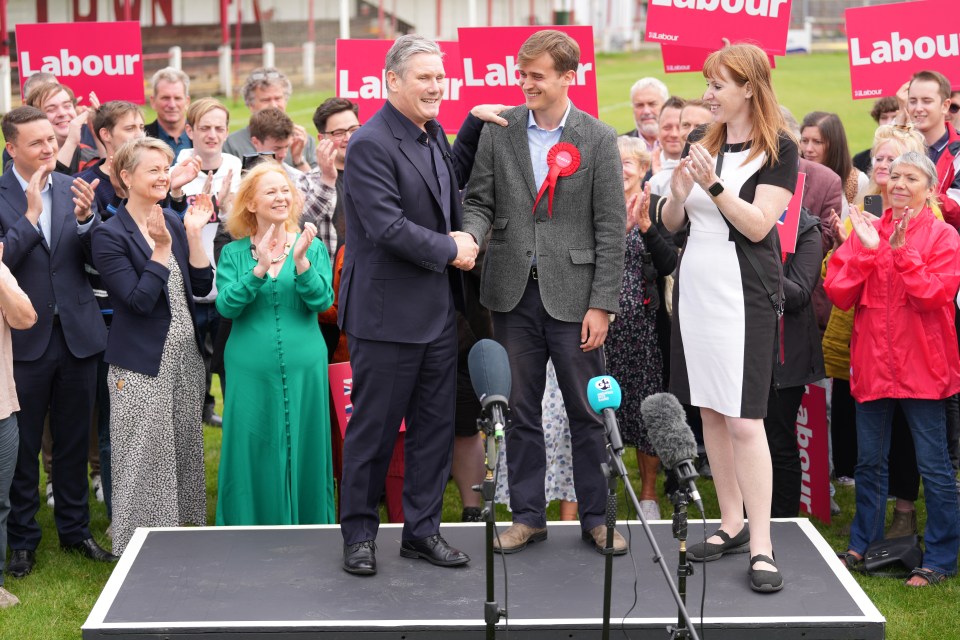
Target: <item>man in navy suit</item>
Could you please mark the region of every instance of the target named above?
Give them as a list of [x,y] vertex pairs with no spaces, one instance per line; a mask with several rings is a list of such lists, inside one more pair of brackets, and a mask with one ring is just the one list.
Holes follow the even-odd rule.
[[18,460],[10,493],[9,543],[12,553],[7,572],[17,578],[32,572],[41,532],[35,517],[39,507],[39,455],[44,419],[49,411],[53,441],[54,515],[61,546],[98,561],[117,560],[94,541],[89,530],[88,487],[86,475],[89,423],[95,391],[97,356],[106,346],[106,329],[84,269],[90,258],[90,231],[100,220],[92,207],[95,186],[54,172],[58,144],[52,127],[43,112],[33,107],[20,107],[3,116],[2,131],[13,163],[0,178],[0,240],[6,245],[2,258],[36,308],[39,320],[31,329],[12,333],[14,374],[21,410],[18,420],[20,436]]
[[379,526],[378,504],[400,421],[406,418],[405,473],[403,505],[405,519],[400,554],[407,558],[423,558],[438,566],[460,566],[470,561],[467,555],[449,546],[439,533],[443,491],[448,478],[453,441],[457,350],[454,301],[461,293],[460,273],[448,266],[472,269],[479,248],[472,237],[460,232],[462,217],[458,188],[464,176],[436,119],[444,92],[444,71],[440,47],[418,35],[398,37],[385,58],[388,101],[351,139],[344,172],[346,247],[340,291],[339,324],[348,336],[354,380],[352,399],[355,408],[344,442],[341,499],[341,526],[344,543],[344,570],[357,576],[376,573],[374,540]]

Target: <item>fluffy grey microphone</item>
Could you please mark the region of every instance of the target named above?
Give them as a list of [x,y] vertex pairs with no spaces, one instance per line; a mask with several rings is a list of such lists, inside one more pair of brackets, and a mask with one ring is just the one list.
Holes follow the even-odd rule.
[[698,475],[692,462],[697,456],[697,445],[691,429],[686,423],[686,415],[678,399],[670,393],[658,393],[645,398],[641,404],[641,412],[650,441],[665,467],[674,471],[682,486],[686,486],[699,509],[703,514],[703,505],[694,482]]

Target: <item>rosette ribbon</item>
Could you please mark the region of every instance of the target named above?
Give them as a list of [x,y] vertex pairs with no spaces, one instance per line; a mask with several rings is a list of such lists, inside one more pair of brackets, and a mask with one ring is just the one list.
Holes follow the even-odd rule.
[[548,189],[548,216],[552,219],[552,208],[556,184],[559,177],[565,177],[574,173],[580,167],[580,152],[574,145],[567,142],[560,142],[551,147],[547,156],[549,171],[537,195],[533,208],[534,214],[541,198]]

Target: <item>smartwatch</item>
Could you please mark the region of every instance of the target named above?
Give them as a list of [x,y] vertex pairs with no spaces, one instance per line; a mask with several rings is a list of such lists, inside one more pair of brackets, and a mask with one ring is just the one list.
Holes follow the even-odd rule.
[[713,197],[719,196],[724,190],[724,186],[722,182],[718,180],[709,187],[708,190],[709,194]]

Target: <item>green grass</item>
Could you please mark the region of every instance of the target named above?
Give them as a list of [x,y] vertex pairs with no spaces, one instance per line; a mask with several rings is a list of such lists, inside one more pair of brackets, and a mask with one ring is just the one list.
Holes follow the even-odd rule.
[[[38,550],[38,563],[34,574],[22,579],[7,578],[7,587],[21,598],[23,605],[0,613],[0,640],[52,640],[80,638],[80,629],[108,577],[111,569],[59,551],[51,511],[44,503],[38,515],[45,536]],[[872,102],[851,100],[846,55],[841,53],[780,58],[774,74],[774,83],[779,99],[792,110],[799,121],[807,111],[822,110],[837,112],[845,123],[853,152],[869,146],[874,125],[868,114]],[[910,591],[897,580],[856,576],[858,581],[888,621],[887,638],[928,640],[955,637],[956,603],[960,597],[960,580],[951,580],[943,587]],[[628,97],[629,87],[637,78],[647,75],[664,76],[658,54],[647,52],[634,54],[599,56],[598,61],[600,117],[621,132],[633,126]],[[817,527],[834,549],[844,550],[854,505],[853,489],[839,489],[837,499],[845,513],[829,526],[817,523]],[[315,134],[311,119],[314,108],[332,93],[331,75],[324,90],[295,94],[287,108],[292,118]],[[216,495],[216,475],[219,458],[220,430],[205,428],[209,522],[213,523]],[[700,96],[705,82],[700,74],[673,74],[665,78],[673,93],[686,97]],[[107,544],[103,534],[108,523],[102,503],[92,504],[92,529],[99,542]],[[450,486],[444,500],[444,521],[458,521],[461,507],[456,489]],[[701,480],[699,484],[710,518],[719,517],[712,482]],[[226,101],[232,112],[231,130],[243,127],[249,115],[242,101]],[[638,475],[633,454],[626,457],[634,484]],[[501,507],[497,512],[500,520],[509,520],[509,514]],[[551,505],[548,516],[558,518],[558,505]],[[663,514],[670,514],[670,505],[662,501]],[[922,501],[918,504],[922,528],[924,517]],[[623,506],[619,517],[627,517]],[[148,123],[154,114],[147,114]]]

